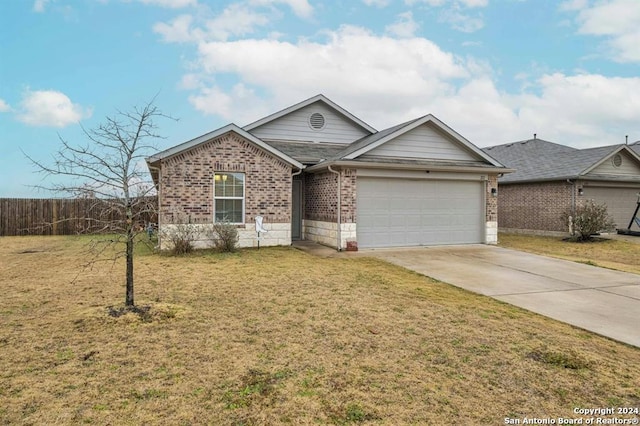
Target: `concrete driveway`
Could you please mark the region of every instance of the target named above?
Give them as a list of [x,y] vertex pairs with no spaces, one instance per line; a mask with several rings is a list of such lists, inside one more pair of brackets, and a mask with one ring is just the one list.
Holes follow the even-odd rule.
[[380,258],[403,267],[465,289],[488,296],[629,344],[640,347],[640,275],[622,272],[486,245],[470,245],[391,249],[365,250],[358,253]]

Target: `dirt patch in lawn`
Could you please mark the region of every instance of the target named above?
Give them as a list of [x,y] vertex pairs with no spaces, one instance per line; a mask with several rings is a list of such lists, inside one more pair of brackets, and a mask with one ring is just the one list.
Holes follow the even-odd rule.
[[[0,422],[11,424],[270,424],[504,424],[504,418],[574,417],[574,407],[638,406],[640,402],[640,350],[450,286],[375,259],[360,257],[320,259],[290,248],[244,250],[234,254],[197,253],[183,258],[141,253],[136,262],[136,295],[139,305],[159,315],[146,322],[140,314],[109,315],[109,306],[116,310],[124,296],[123,264],[100,264],[73,280],[82,261],[82,241],[57,237],[5,237],[0,248],[0,287],[3,291],[0,318]],[[48,245],[51,250],[26,256],[17,254],[21,249]]]
[[569,241],[559,237],[536,236],[515,234],[499,234],[499,246],[534,253],[612,269],[640,274],[640,244],[620,240],[608,239],[596,237],[593,241],[583,242]]

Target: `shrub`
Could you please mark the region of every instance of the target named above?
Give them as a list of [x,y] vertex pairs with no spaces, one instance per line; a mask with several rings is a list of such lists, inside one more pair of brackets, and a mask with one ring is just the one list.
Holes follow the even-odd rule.
[[597,204],[592,200],[587,200],[581,205],[577,206],[574,213],[568,212],[564,213],[562,218],[568,227],[573,237],[578,241],[586,241],[590,240],[592,235],[596,234],[602,231],[607,231],[615,229],[615,225],[611,217],[608,213],[606,204]]
[[239,239],[237,228],[232,224],[227,221],[215,222],[212,227],[212,236],[216,248],[223,252],[232,252],[236,251],[238,239]]
[[197,228],[192,224],[178,224],[168,230],[162,231],[162,237],[168,239],[171,243],[171,253],[175,255],[183,255],[192,252],[194,248],[194,243],[198,234]]

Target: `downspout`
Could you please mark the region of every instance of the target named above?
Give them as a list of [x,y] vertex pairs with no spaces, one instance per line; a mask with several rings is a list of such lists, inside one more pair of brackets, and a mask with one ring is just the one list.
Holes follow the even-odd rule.
[[[305,234],[303,233],[304,227],[303,225],[304,221],[304,209],[303,205],[304,205],[302,200],[301,198],[300,203],[300,238],[303,239],[305,238]],[[301,174],[303,170],[301,167],[297,172],[292,173],[292,188],[293,186],[293,178]],[[291,236],[293,233],[293,211],[292,209],[291,222]],[[304,187],[303,187],[301,192],[304,193]],[[292,205],[293,203],[293,196],[292,198]]]
[[160,160],[160,167],[152,166],[147,163],[148,168],[151,170],[157,170],[158,174],[158,185],[156,186],[157,196],[157,221],[156,225],[157,229],[157,237],[158,247],[156,248],[161,248],[160,223],[160,216],[161,218],[160,209],[160,191],[161,175],[162,171],[161,168],[162,160]]
[[333,170],[329,164],[328,168],[329,172],[333,173],[337,175],[337,247],[338,251],[342,251],[341,240],[341,176],[340,172]]
[[575,216],[576,208],[576,183],[570,179],[567,179],[566,182],[572,185],[572,197],[571,214],[569,217],[569,233],[574,236],[573,227],[573,221]]

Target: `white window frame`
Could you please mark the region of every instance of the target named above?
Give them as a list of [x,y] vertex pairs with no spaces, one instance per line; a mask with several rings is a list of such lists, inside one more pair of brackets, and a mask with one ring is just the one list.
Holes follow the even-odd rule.
[[[242,222],[230,222],[231,224],[238,225],[244,225],[245,215],[245,209],[246,187],[246,173],[238,172],[214,172],[213,193],[214,206],[213,207],[213,223],[216,223],[216,204],[217,200],[242,200]],[[216,187],[215,189],[216,182],[218,175],[223,180],[222,176],[229,175],[234,175],[243,175],[242,184],[242,197],[216,196]]]

